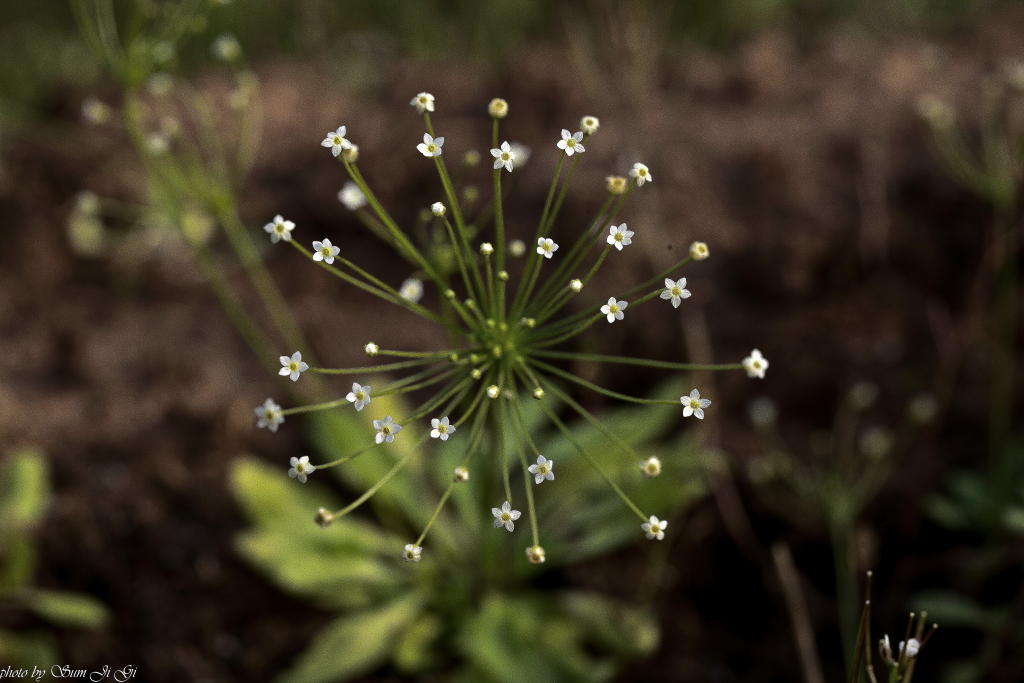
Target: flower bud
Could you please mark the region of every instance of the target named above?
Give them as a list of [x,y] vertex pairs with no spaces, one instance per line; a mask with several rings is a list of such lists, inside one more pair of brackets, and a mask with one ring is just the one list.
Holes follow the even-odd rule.
[[581,292],[583,284],[580,279],[575,279],[570,282],[569,286],[572,291],[576,293]]
[[355,163],[359,156],[359,148],[357,144],[351,143],[351,147],[342,151],[342,156],[344,160],[350,163]]
[[379,347],[375,343],[371,342],[365,345],[364,348],[365,353],[369,356],[372,357],[377,355],[379,351]]
[[627,178],[620,176],[606,176],[607,189],[610,194],[617,195],[623,194],[627,188]]
[[470,150],[465,153],[463,160],[463,163],[468,167],[474,167],[480,163],[481,157],[480,153],[475,150]]
[[454,469],[453,474],[453,481],[456,483],[462,483],[466,482],[469,478],[469,472],[467,468],[463,466],[459,466]]
[[544,563],[546,558],[544,549],[539,544],[526,549],[526,554],[530,563],[535,564],[539,564]]
[[431,207],[431,211],[433,215],[438,217],[443,216],[446,212],[446,207],[440,202],[435,202]]
[[660,475],[662,467],[660,461],[656,456],[651,456],[640,463],[640,467],[643,477],[650,478]]
[[499,395],[500,391],[498,385],[490,385],[486,390],[487,396],[492,399],[496,399]]
[[590,116],[585,116],[581,119],[580,126],[581,129],[585,134],[590,135],[596,133],[600,125],[599,121],[596,117]]
[[539,387],[536,387],[533,393],[533,397],[538,400],[540,400],[544,398],[545,393],[543,389]]
[[702,242],[694,242],[691,246],[689,252],[691,258],[696,261],[704,260],[709,257],[709,250],[706,244]]
[[526,251],[526,244],[521,240],[516,239],[511,241],[508,246],[509,248],[509,254],[514,257],[520,257],[524,255]]
[[506,117],[508,113],[508,103],[503,99],[499,98],[495,98],[488,104],[488,112],[493,118],[500,119]]
[[493,247],[491,243],[485,242],[480,245],[480,251],[482,255],[486,256],[490,256],[493,252]]
[[323,528],[327,528],[332,523],[334,519],[333,513],[324,507],[320,507],[315,515],[314,520],[317,524]]

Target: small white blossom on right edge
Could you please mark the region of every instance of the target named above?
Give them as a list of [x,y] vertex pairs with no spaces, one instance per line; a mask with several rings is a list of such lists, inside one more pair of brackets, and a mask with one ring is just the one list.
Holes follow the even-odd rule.
[[335,258],[340,252],[340,248],[332,244],[328,238],[321,241],[314,241],[312,244],[314,251],[312,258],[315,261],[322,261],[328,264],[332,264]]
[[538,238],[538,242],[537,253],[549,259],[552,258],[553,253],[560,247],[551,239],[549,238]]
[[619,226],[611,226],[609,235],[607,239],[607,244],[614,246],[617,250],[621,251],[623,247],[631,244],[631,238],[634,232],[627,229],[626,222]]
[[270,234],[271,243],[276,243],[281,240],[288,242],[292,239],[291,231],[295,228],[295,222],[284,220],[281,215],[276,215],[273,221],[264,226],[264,231]]
[[346,126],[340,126],[336,131],[327,133],[325,138],[320,145],[331,148],[333,156],[337,157],[345,150],[352,148],[352,143],[345,139],[346,131]]
[[683,396],[679,398],[684,407],[682,416],[686,417],[693,415],[700,419],[704,418],[704,409],[711,405],[711,401],[700,397],[699,391],[695,388],[690,392],[689,396]]
[[754,349],[749,356],[742,360],[742,366],[750,378],[764,378],[765,372],[769,366],[769,362],[763,357],[758,349]]
[[537,463],[528,467],[528,471],[535,475],[535,484],[539,484],[546,480],[554,480],[554,475],[552,470],[553,466],[553,461],[547,459],[542,455],[538,455]]
[[353,402],[356,410],[360,411],[371,402],[370,389],[370,385],[361,386],[358,382],[354,382],[352,386],[352,391],[347,394],[346,400]]
[[665,533],[665,529],[667,526],[667,521],[660,521],[657,517],[652,515],[649,520],[641,525],[642,530],[645,532],[647,539],[651,540],[655,539],[659,540],[663,540]]
[[301,352],[297,351],[291,357],[282,355],[279,359],[283,367],[279,370],[279,375],[284,376],[288,376],[293,381],[297,381],[301,373],[309,369],[308,364],[302,361]]
[[399,290],[400,297],[413,303],[418,303],[422,297],[424,292],[423,282],[415,278],[407,278],[402,284]]
[[709,249],[705,243],[697,241],[694,241],[690,247],[689,254],[692,259],[697,261],[705,259],[709,257]]
[[500,508],[492,508],[492,513],[495,518],[493,523],[494,529],[503,526],[511,533],[514,529],[514,521],[519,519],[521,512],[517,510],[513,510],[510,503],[506,500]]
[[442,147],[444,143],[444,137],[433,138],[431,135],[425,133],[423,139],[423,143],[417,145],[417,150],[427,157],[434,157],[442,155]]
[[418,113],[430,112],[434,112],[434,97],[432,94],[425,92],[421,92],[410,101],[410,105],[415,107]]
[[557,143],[557,147],[564,150],[567,156],[571,156],[575,153],[582,153],[586,151],[582,144],[583,132],[579,131],[571,135],[568,130],[564,129],[561,132],[562,139]]
[[348,181],[338,193],[338,200],[350,211],[355,211],[367,204],[367,200],[364,194],[354,182]]
[[255,408],[255,413],[258,419],[257,427],[261,428],[268,427],[272,432],[276,432],[278,428],[284,421],[284,417],[280,406],[274,402],[271,398],[268,398],[262,406]]
[[493,168],[498,169],[503,167],[509,172],[513,171],[515,165],[516,155],[506,140],[501,144],[500,148],[494,148],[489,151],[495,159]]
[[306,483],[308,475],[315,471],[316,467],[309,463],[309,456],[302,456],[302,458],[292,457],[290,461],[291,467],[288,473],[290,477],[297,478],[300,483]]
[[673,307],[678,308],[682,299],[691,297],[691,293],[686,288],[686,278],[681,278],[676,282],[667,277],[664,282],[665,286],[665,290],[660,294],[660,298],[667,300],[671,300]]
[[403,550],[403,558],[408,562],[419,562],[421,559],[422,548],[420,546],[413,544],[406,544]]
[[446,416],[439,419],[435,418],[431,420],[432,431],[430,433],[431,438],[438,438],[442,441],[446,441],[450,435],[455,433],[456,429],[455,427],[449,424],[449,418]]
[[662,466],[660,460],[655,456],[651,456],[640,463],[640,467],[642,475],[647,478],[651,478],[660,475]]
[[634,164],[633,168],[629,172],[630,177],[635,178],[637,186],[641,186],[646,182],[653,182],[653,179],[648,168],[643,164],[638,162]]
[[621,320],[625,317],[623,312],[627,307],[629,302],[623,301],[617,301],[614,297],[610,297],[607,304],[601,307],[600,312],[607,316],[608,323],[612,323],[616,320]]
[[394,441],[396,434],[402,430],[402,426],[395,423],[390,415],[381,420],[373,420],[373,426],[378,432],[375,437],[375,442],[378,444],[385,442],[390,443]]

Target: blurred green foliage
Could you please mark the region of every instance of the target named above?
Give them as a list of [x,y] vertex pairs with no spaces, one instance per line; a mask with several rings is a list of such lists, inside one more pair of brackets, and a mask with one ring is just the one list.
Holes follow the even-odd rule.
[[[0,609],[22,609],[30,611],[43,620],[55,626],[71,628],[98,628],[109,620],[109,613],[101,602],[88,595],[66,591],[35,588],[32,583],[36,559],[34,531],[44,516],[50,499],[49,475],[45,460],[39,452],[31,449],[22,449],[9,455],[0,468]],[[41,629],[22,631],[0,629],[0,664],[23,667],[41,666],[45,668],[58,662],[56,643],[51,632]]]
[[[253,526],[236,539],[240,554],[287,592],[339,614],[278,681],[282,683],[324,683],[348,680],[388,664],[406,675],[440,669],[454,671],[452,681],[488,682],[608,680],[629,660],[651,653],[658,644],[658,627],[651,610],[587,591],[542,589],[535,584],[540,573],[624,547],[640,538],[639,522],[623,512],[620,500],[607,496],[607,485],[558,432],[540,432],[545,421],[536,401],[527,398],[528,420],[542,451],[557,464],[557,480],[536,487],[539,527],[548,562],[539,566],[526,562],[527,530],[523,525],[512,534],[492,527],[490,509],[505,498],[498,478],[485,471],[501,464],[482,457],[470,463],[470,481],[458,485],[423,546],[423,561],[413,564],[401,559],[403,545],[417,536],[462,456],[458,437],[422,453],[369,502],[381,526],[348,515],[322,530],[311,521],[318,506],[338,509],[338,500],[314,479],[302,486],[287,477],[284,470],[247,458],[235,462],[231,488]],[[674,406],[619,408],[606,414],[603,422],[633,446],[661,458],[665,471],[657,478],[641,480],[638,466],[589,424],[573,425],[577,438],[640,505],[669,517],[707,494],[703,465],[687,437],[676,437],[657,447],[673,423]],[[332,460],[361,446],[369,427],[366,415],[346,411],[317,414],[310,419],[310,439],[323,461]],[[333,470],[347,488],[361,491],[375,483],[416,442],[416,435],[403,433],[398,440]],[[658,397],[677,397],[683,386],[676,380],[658,390]],[[401,404],[381,396],[382,410],[401,415]],[[485,444],[480,453],[496,452],[495,444]]]

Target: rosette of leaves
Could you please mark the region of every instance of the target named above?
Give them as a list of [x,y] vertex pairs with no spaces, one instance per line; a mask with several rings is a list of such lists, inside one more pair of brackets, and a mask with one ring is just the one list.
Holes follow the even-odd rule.
[[[437,670],[452,672],[450,680],[501,683],[609,680],[630,660],[650,654],[658,644],[659,630],[651,609],[589,591],[539,588],[538,577],[564,564],[586,560],[635,542],[635,522],[604,494],[606,483],[547,420],[535,401],[525,401],[529,426],[546,455],[557,464],[557,480],[538,487],[537,514],[543,520],[541,541],[550,560],[538,565],[521,562],[529,531],[516,529],[524,543],[510,544],[505,530],[496,530],[479,511],[502,494],[490,473],[473,471],[468,481],[458,485],[434,526],[420,563],[402,561],[402,548],[434,507],[423,502],[438,500],[463,452],[455,444],[435,442],[436,448],[422,453],[370,501],[380,525],[352,516],[341,517],[324,530],[310,523],[310,509],[337,507],[337,497],[314,479],[300,487],[279,469],[247,457],[234,463],[231,488],[253,526],[237,537],[237,549],[244,558],[286,592],[339,614],[276,681],[280,683],[326,683],[349,680],[386,666],[407,675]],[[683,435],[656,447],[672,424],[673,405],[618,408],[605,414],[604,422],[633,446],[662,459],[663,475],[643,482],[636,464],[624,463],[605,434],[587,423],[572,426],[579,441],[630,494],[676,512],[706,495],[705,473],[690,441]],[[366,415],[325,411],[310,417],[310,440],[325,460],[350,451],[366,428]],[[404,439],[379,449],[377,457],[358,458],[351,469],[333,469],[343,486],[358,491],[378,480],[417,439]],[[682,386],[675,381],[657,390],[657,396],[677,396]]]

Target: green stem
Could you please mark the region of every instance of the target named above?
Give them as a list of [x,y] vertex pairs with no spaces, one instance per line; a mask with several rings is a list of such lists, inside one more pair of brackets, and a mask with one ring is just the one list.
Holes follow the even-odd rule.
[[629,402],[648,405],[676,405],[679,401],[655,399],[646,399],[630,396],[606,389],[549,364],[534,359],[532,362],[534,366],[603,395]]
[[642,366],[654,368],[688,371],[710,371],[743,369],[742,363],[726,364],[699,364],[679,363],[609,355],[568,352],[535,349],[528,352],[533,356],[556,359],[579,360]]

